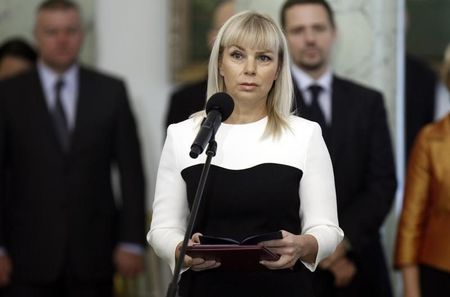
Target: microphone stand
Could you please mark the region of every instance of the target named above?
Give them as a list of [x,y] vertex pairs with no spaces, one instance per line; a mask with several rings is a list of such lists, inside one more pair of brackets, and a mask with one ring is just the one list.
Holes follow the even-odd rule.
[[210,166],[212,158],[216,153],[217,148],[217,144],[214,138],[213,134],[206,150],[207,158],[202,171],[199,182],[196,192],[193,204],[189,218],[188,223],[183,242],[178,259],[177,259],[172,280],[168,288],[167,292],[166,297],[176,297],[178,289],[178,282],[180,275],[181,268],[182,266],[189,240],[191,237],[195,220],[197,215],[209,171]]

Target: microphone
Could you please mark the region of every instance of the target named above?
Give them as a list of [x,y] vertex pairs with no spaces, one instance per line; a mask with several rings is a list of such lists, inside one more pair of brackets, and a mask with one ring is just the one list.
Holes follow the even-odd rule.
[[192,158],[196,158],[202,153],[206,146],[217,131],[222,121],[225,121],[231,114],[234,108],[234,103],[230,95],[224,92],[220,92],[211,96],[207,102],[205,110],[206,110],[207,116],[203,121],[201,125],[200,130],[197,135],[193,143],[189,154]]

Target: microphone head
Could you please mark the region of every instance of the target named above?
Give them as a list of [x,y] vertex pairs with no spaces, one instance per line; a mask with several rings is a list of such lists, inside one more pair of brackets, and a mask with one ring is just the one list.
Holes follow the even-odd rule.
[[212,110],[216,110],[220,112],[222,117],[221,120],[224,121],[230,116],[234,108],[234,102],[231,96],[224,92],[218,92],[210,97],[210,98],[207,102],[205,110],[206,110],[206,114]]

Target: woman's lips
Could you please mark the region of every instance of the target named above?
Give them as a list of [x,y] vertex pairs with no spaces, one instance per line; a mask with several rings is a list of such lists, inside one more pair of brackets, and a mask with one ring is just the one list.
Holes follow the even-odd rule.
[[257,86],[257,84],[253,83],[241,83],[240,85],[242,89],[247,90],[252,90],[256,88]]

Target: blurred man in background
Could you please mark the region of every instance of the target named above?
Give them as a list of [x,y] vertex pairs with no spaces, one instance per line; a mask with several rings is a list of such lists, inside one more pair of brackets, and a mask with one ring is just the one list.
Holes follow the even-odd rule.
[[[50,0],[39,5],[34,32],[39,52],[37,67],[28,72],[0,82],[0,210],[2,217],[0,228],[0,286],[11,284],[6,295],[14,297],[46,296],[112,296],[112,277],[115,270],[125,276],[133,277],[143,270],[143,257],[145,234],[145,187],[140,148],[134,119],[128,101],[125,85],[122,81],[81,66],[78,61],[83,35],[79,8],[73,2]],[[111,183],[111,168],[114,164],[119,169],[121,197],[115,200]],[[8,171],[11,177],[8,197],[4,195],[5,176]]]
[[391,207],[396,188],[396,177],[391,140],[387,122],[383,96],[378,92],[334,75],[330,66],[330,54],[336,38],[336,31],[333,11],[325,0],[287,0],[281,9],[281,22],[286,35],[292,58],[292,71],[296,96],[297,112],[301,116],[319,123],[332,159],[335,176],[339,221],[346,237],[333,254],[319,264],[319,268],[314,274],[314,284],[316,296],[391,296],[391,289],[386,261],[380,238],[380,229]]

